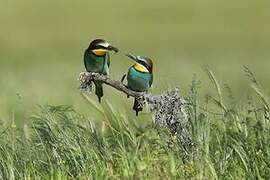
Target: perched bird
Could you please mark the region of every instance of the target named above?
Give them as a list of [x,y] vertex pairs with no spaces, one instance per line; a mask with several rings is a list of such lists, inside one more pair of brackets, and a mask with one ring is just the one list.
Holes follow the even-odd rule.
[[[118,51],[118,49],[110,44],[104,40],[100,39],[95,39],[90,43],[89,47],[85,50],[84,55],[84,64],[87,71],[88,72],[93,72],[105,75],[109,75],[110,60],[110,56],[109,51],[114,51],[116,54]],[[101,98],[103,95],[103,90],[102,83],[99,81],[94,81],[95,87],[95,94],[97,95],[99,102],[101,102]]]
[[[135,64],[129,68],[127,76],[127,87],[132,90],[139,92],[143,92],[148,91],[148,90],[151,86],[153,81],[153,62],[150,58],[146,57],[137,56],[132,54],[126,54],[126,56],[135,61]],[[138,116],[138,112],[143,110],[142,109],[136,98],[134,100],[133,110],[137,111],[136,112],[136,116]],[[121,81],[123,82],[124,79],[126,75],[124,75]]]

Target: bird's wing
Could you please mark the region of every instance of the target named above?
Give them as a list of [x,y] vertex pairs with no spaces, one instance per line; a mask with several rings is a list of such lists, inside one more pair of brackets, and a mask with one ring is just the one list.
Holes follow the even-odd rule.
[[110,54],[108,53],[106,53],[107,63],[108,67],[110,67]]

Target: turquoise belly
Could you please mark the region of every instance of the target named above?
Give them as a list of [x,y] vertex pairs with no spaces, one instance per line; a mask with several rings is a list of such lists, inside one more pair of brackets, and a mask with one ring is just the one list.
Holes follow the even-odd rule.
[[148,73],[144,73],[136,71],[132,66],[129,70],[127,78],[128,82],[128,84],[127,84],[130,89],[137,91],[147,91],[149,88],[150,81],[151,79],[151,75]]
[[107,56],[103,57],[104,56],[99,57],[94,55],[90,53],[86,53],[88,54],[85,54],[85,65],[88,72],[94,72],[106,75],[110,74],[109,73],[109,69],[107,61]]

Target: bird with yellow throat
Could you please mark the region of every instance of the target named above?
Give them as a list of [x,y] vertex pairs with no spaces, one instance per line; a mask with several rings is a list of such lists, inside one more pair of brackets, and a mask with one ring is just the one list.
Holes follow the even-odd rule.
[[[129,53],[125,55],[134,61],[135,61],[134,65],[131,66],[128,71],[127,78],[127,87],[132,90],[134,91],[141,92],[147,92],[152,85],[153,81],[153,61],[149,58],[147,57],[137,56]],[[137,116],[139,111],[143,111],[141,110],[143,109],[135,97],[134,101],[133,110],[135,110]],[[125,74],[122,79],[122,81],[124,80],[125,76]]]
[[[110,59],[110,53],[108,52],[112,51],[116,53],[119,52],[117,48],[111,45],[106,41],[102,39],[96,39],[91,42],[86,50],[85,49],[84,56],[84,64],[87,71],[87,72],[91,72],[98,73],[104,75],[109,75]],[[102,82],[98,81],[94,81],[95,87],[95,93],[97,96],[100,103],[103,96],[103,89]]]

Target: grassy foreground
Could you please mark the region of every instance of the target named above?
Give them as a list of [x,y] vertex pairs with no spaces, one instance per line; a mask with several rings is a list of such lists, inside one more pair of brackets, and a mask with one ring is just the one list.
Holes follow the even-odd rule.
[[259,99],[252,95],[244,102],[239,102],[233,98],[230,88],[226,86],[224,95],[222,89],[211,71],[207,71],[217,91],[217,96],[208,96],[204,102],[199,101],[199,83],[195,78],[192,82],[189,95],[187,99],[190,105],[187,109],[190,116],[192,143],[188,155],[184,157],[182,146],[176,136],[170,134],[167,130],[154,124],[151,119],[145,119],[145,124],[138,123],[121,112],[117,112],[107,101],[103,103],[102,109],[97,109],[96,105],[90,103],[91,108],[96,108],[103,116],[104,121],[100,123],[91,121],[91,117],[85,117],[79,114],[71,107],[46,105],[40,107],[38,112],[31,117],[31,125],[26,125],[22,128],[17,128],[12,122],[5,127],[1,127],[0,150],[0,179],[68,179],[72,178],[85,179],[182,179],[190,178],[199,179],[270,179],[270,138],[269,105],[266,98],[263,94],[258,83],[251,72],[246,68],[247,75],[251,78],[254,93]]

